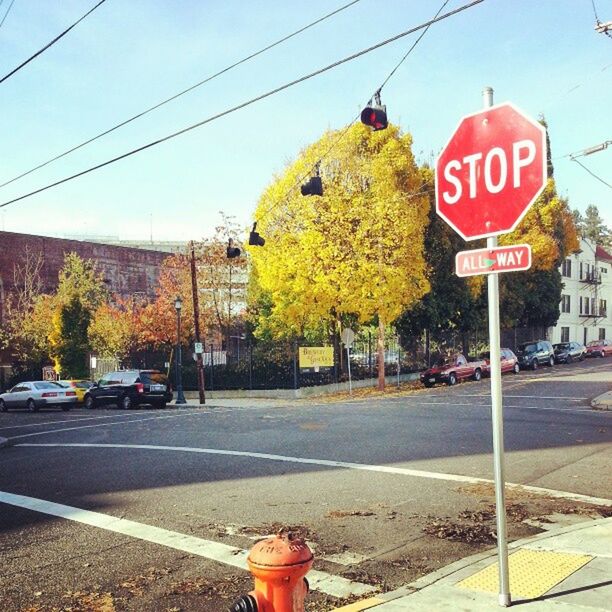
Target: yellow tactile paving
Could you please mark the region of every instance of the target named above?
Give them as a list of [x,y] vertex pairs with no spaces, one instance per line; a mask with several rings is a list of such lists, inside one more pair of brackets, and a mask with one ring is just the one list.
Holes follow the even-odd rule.
[[363,600],[338,608],[334,609],[333,612],[357,612],[369,609],[381,604],[384,603],[384,600],[374,597]]
[[[591,560],[592,556],[525,549],[521,549],[509,556],[509,573],[510,591],[513,597],[535,598],[544,594]],[[498,563],[494,564],[458,583],[457,587],[473,590],[497,593],[499,589],[498,574]]]

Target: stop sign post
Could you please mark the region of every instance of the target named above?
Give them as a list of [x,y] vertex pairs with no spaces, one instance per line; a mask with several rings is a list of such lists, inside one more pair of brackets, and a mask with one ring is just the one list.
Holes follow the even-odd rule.
[[[547,179],[546,156],[546,133],[543,127],[509,103],[493,106],[493,89],[485,88],[483,92],[484,110],[464,117],[438,158],[436,166],[436,211],[447,223],[466,240],[487,239],[487,251],[494,254],[497,249],[497,236],[514,230],[544,188]],[[505,607],[511,604],[509,577],[505,501],[504,455],[498,273],[487,273],[494,473],[499,574],[499,604]]]
[[436,169],[436,206],[438,214],[467,241],[499,235],[514,230],[529,208],[542,191],[546,182],[546,133],[543,126],[529,118],[510,103],[504,103],[464,117],[438,158]]

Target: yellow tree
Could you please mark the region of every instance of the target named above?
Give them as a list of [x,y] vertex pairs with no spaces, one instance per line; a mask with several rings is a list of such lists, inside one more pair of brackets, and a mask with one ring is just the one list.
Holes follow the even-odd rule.
[[[374,133],[359,123],[341,132],[326,132],[318,142],[305,149],[294,163],[268,187],[260,199],[255,215],[260,233],[266,240],[266,246],[250,248],[257,278],[262,290],[269,295],[270,305],[259,322],[275,336],[304,335],[307,330],[329,324],[336,332],[340,317],[350,315],[363,324],[377,318],[379,327],[379,388],[384,387],[384,328],[428,291],[423,250],[424,231],[428,216],[429,202],[423,191],[420,176],[411,151],[412,138],[394,126]],[[320,159],[319,169],[324,187],[324,195],[305,197],[295,188]]]

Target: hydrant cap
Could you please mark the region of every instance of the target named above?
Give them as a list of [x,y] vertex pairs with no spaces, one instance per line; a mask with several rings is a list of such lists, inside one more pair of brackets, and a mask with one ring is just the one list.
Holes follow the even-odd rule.
[[304,564],[312,561],[313,557],[313,553],[305,542],[299,538],[294,538],[290,533],[267,538],[257,543],[251,550],[248,559],[249,562],[259,566],[274,567],[285,567]]

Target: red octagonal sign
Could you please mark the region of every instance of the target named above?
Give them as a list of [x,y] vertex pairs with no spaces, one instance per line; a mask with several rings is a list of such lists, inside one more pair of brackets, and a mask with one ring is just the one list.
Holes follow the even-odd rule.
[[513,230],[542,191],[546,182],[546,132],[542,126],[525,115],[510,103],[504,103],[464,117],[437,160],[436,173],[436,208],[439,215],[467,241],[502,234]]

